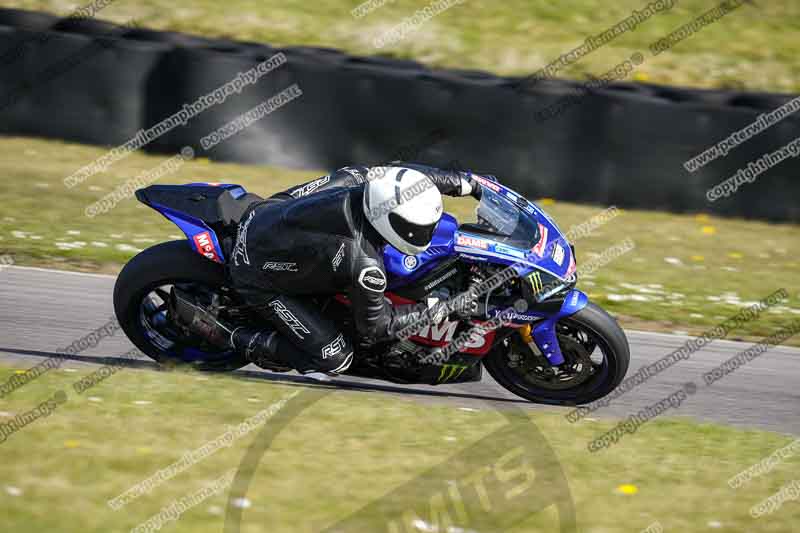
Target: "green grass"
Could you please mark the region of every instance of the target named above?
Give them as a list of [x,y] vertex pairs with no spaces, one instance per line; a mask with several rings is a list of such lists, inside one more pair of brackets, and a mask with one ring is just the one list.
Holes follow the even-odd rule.
[[[429,4],[431,0],[395,0],[357,20],[349,12],[363,0],[318,0],[310,4],[303,0],[199,0],[179,7],[167,0],[143,0],[115,3],[100,12],[99,18],[122,22],[135,18],[142,26],[280,45],[306,45],[339,48],[358,55],[384,55],[415,59],[433,66],[486,70],[507,75],[528,75],[585,41],[587,37],[598,34],[650,3],[646,0],[567,0],[553,3],[547,0],[505,0],[501,2],[466,0],[430,20],[403,41],[379,50],[372,47],[373,40]],[[663,84],[752,89],[785,92],[800,92],[800,45],[796,37],[800,24],[800,4],[793,0],[755,1],[756,7],[744,6],[665,53],[652,58],[646,47],[719,3],[715,0],[680,0],[670,11],[662,12],[558,74],[564,78],[584,78],[588,74],[600,75],[636,51],[646,52],[647,61],[637,72],[637,79]],[[77,3],[60,0],[24,0],[12,2],[2,1],[0,5],[46,10],[66,16]]]
[[[627,210],[588,236],[576,241],[579,266],[629,236],[637,247],[593,274],[581,277],[579,287],[598,303],[621,317],[624,327],[698,334],[734,314],[748,302],[758,301],[780,287],[788,289],[789,301],[763,314],[761,318],[732,333],[731,338],[766,336],[800,315],[800,261],[795,255],[800,246],[800,228],[796,225],[767,223],[696,215],[678,215],[655,212]],[[0,138],[0,177],[0,203],[5,207],[0,215],[0,256],[9,253],[17,264],[114,273],[137,252],[157,242],[183,237],[178,229],[155,212],[129,198],[107,214],[87,219],[83,210],[129,178],[160,164],[167,157],[136,154],[113,165],[106,173],[95,176],[76,188],[66,189],[62,179],[105,152],[102,148],[23,138]],[[185,183],[195,181],[222,181],[241,184],[264,196],[323,174],[257,166],[218,164],[201,159],[186,164],[174,174],[161,178],[160,183]],[[599,213],[602,208],[561,203],[542,198],[540,203],[565,231]],[[447,200],[447,208],[462,221],[471,219],[475,203],[470,199]],[[800,339],[794,338],[789,344],[800,345]]]
[[[5,176],[0,185],[0,197],[7,203],[0,219],[0,248],[12,254],[18,264],[74,267],[91,271],[114,272],[136,252],[157,242],[184,237],[178,228],[154,211],[140,204],[132,197],[108,213],[89,218],[83,213],[86,207],[109,193],[126,180],[158,166],[171,156],[146,156],[138,153],[115,164],[105,173],[92,177],[80,186],[68,190],[63,183],[64,178],[93,159],[105,153],[105,149],[66,143],[17,138],[0,138],[3,154],[0,160],[0,175]],[[256,192],[268,193],[306,180],[311,173],[270,168],[212,164],[206,159],[199,159],[182,167],[178,172],[161,178],[160,183],[186,183],[194,181],[223,181],[243,184]],[[79,249],[58,249],[59,243],[79,243]]]
[[[800,519],[800,506],[789,502],[773,514],[755,521],[748,516],[749,509],[796,476],[798,457],[790,457],[763,476],[734,491],[726,480],[792,441],[788,437],[760,431],[747,431],[668,418],[654,420],[603,452],[588,453],[586,443],[611,428],[613,421],[566,422],[561,414],[547,410],[505,416],[487,407],[474,411],[363,392],[334,391],[302,410],[296,407],[313,393],[306,388],[251,379],[193,373],[124,369],[79,396],[71,385],[95,367],[76,371],[54,370],[4,398],[0,423],[29,410],[60,389],[66,391],[68,400],[48,417],[37,420],[1,443],[0,510],[4,531],[113,532],[128,531],[171,503],[237,467],[260,430],[242,437],[114,512],[105,502],[253,415],[300,390],[281,410],[291,419],[259,461],[246,495],[252,505],[243,511],[243,532],[317,532],[343,519],[398,487],[415,480],[416,490],[399,491],[381,504],[388,516],[411,508],[425,515],[431,488],[492,463],[509,450],[508,441],[491,440],[477,451],[470,446],[502,429],[532,437],[531,420],[548,441],[567,478],[575,504],[580,531],[624,532],[639,531],[658,520],[667,531],[707,531],[709,522],[721,522],[723,531],[789,532]],[[195,533],[222,530],[227,490],[192,508],[166,530]],[[510,531],[555,531],[552,513],[536,513]],[[550,489],[541,470],[525,500],[532,502]],[[444,476],[419,479],[428,469],[445,463]],[[369,516],[375,527],[359,531],[387,531],[379,516]],[[0,382],[12,375],[12,369],[0,365]],[[497,501],[499,486],[488,485],[490,499]],[[620,485],[635,485],[636,494],[622,494]],[[499,488],[518,486],[518,478]]]

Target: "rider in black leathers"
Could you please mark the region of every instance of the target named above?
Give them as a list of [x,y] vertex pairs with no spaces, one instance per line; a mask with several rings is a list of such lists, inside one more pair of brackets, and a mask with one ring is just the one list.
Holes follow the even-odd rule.
[[[423,320],[438,323],[447,317],[446,305],[428,308],[427,304],[392,306],[383,298],[387,282],[383,262],[383,247],[389,240],[407,254],[425,250],[442,211],[440,193],[453,196],[480,195],[480,187],[468,172],[442,170],[421,165],[401,163],[388,167],[345,167],[331,174],[292,188],[252,205],[241,218],[237,240],[228,260],[230,277],[236,290],[271,327],[267,329],[231,328],[208,316],[186,321],[206,324],[206,337],[225,341],[251,360],[268,368],[341,373],[351,365],[354,351],[352,341],[315,307],[310,297],[345,293],[350,300],[359,343],[367,345],[394,338],[405,326]],[[431,189],[416,195],[401,193],[407,189],[409,180],[421,182],[426,175]],[[383,205],[369,205],[369,199],[381,198],[380,194],[396,196],[397,202],[388,201]],[[376,222],[382,216],[382,225]]]

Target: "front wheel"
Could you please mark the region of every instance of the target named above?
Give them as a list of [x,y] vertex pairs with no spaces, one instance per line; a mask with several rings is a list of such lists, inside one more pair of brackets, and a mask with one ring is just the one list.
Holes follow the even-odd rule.
[[557,325],[557,335],[565,362],[557,367],[552,366],[516,332],[497,344],[484,359],[484,366],[493,378],[503,387],[517,395],[533,402],[560,405],[572,405],[590,403],[610,393],[623,379],[629,366],[630,354],[627,338],[615,319],[598,306],[591,303],[575,314],[560,320]]

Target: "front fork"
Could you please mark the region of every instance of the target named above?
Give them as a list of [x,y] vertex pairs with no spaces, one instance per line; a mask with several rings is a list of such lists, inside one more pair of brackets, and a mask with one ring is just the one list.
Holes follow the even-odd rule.
[[[564,358],[557,337],[556,325],[560,319],[573,315],[585,307],[588,303],[588,295],[576,289],[572,289],[567,294],[559,310],[554,313],[547,313],[533,309],[523,314],[516,312],[513,307],[494,311],[494,317],[507,313],[511,318],[511,323],[528,327],[522,331],[523,337],[528,337],[533,340],[541,353],[545,356],[551,365],[556,366],[564,363]],[[537,321],[535,325],[529,326],[533,321]]]

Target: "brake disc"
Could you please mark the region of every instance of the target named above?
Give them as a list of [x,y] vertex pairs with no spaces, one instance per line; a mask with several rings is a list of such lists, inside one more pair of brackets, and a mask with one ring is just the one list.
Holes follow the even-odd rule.
[[570,336],[558,333],[557,337],[566,362],[558,366],[552,366],[541,356],[534,353],[528,346],[524,345],[527,354],[519,354],[509,353],[510,366],[517,368],[525,380],[538,387],[553,390],[562,390],[576,387],[586,381],[594,371],[589,352],[584,344]]

